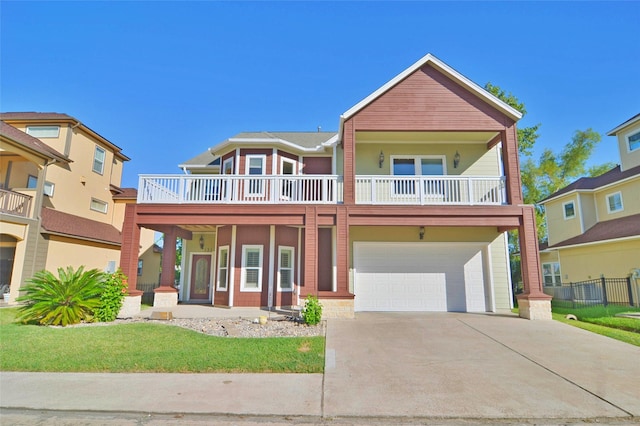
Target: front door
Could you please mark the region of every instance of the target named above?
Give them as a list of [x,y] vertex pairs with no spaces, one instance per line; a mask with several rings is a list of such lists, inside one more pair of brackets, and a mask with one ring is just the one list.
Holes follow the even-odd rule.
[[212,256],[209,254],[193,254],[192,258],[191,267],[190,292],[190,300],[205,301],[211,301],[211,263]]

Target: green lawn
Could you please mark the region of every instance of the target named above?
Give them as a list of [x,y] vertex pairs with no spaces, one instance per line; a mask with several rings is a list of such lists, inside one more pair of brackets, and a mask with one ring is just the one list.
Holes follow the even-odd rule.
[[318,373],[324,370],[324,337],[286,338],[227,338],[210,336],[173,326],[149,323],[120,324],[107,326],[58,328],[16,324],[12,323],[16,314],[16,308],[2,308],[0,312],[0,371],[87,372],[177,372],[202,373],[225,372],[300,373]]
[[618,317],[617,314],[631,312],[640,312],[640,308],[625,306],[610,305],[606,306],[599,306],[576,308],[559,306],[553,302],[552,312],[563,315],[569,314],[573,314],[581,321],[613,328],[640,333],[640,319],[634,318]]

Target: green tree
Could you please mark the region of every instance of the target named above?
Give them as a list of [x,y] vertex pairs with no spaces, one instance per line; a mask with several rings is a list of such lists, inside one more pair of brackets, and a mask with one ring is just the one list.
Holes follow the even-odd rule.
[[15,300],[26,303],[18,309],[20,313],[18,320],[25,322],[35,322],[42,325],[60,325],[64,326],[78,323],[84,320],[92,320],[94,311],[100,304],[100,299],[105,279],[105,274],[96,269],[85,271],[82,266],[75,271],[70,265],[66,270],[58,267],[58,277],[45,270],[37,272],[20,290],[25,294]]

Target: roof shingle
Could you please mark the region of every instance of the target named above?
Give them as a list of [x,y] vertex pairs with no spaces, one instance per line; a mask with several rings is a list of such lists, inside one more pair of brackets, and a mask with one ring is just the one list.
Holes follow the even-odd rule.
[[111,225],[78,216],[73,215],[48,208],[42,208],[42,226],[46,232],[64,235],[71,237],[98,241],[110,244],[120,245],[122,237],[120,231]]
[[610,240],[629,237],[640,236],[640,214],[637,214],[598,223],[584,233],[580,235],[566,240],[549,247],[550,249],[583,244]]

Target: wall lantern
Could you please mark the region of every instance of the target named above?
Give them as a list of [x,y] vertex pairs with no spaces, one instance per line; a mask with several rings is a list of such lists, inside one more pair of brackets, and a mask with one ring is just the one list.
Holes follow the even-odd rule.
[[383,151],[381,149],[379,156],[378,161],[379,159],[379,168],[382,168],[385,158]]
[[457,150],[453,158],[453,164],[454,168],[457,168],[459,164],[460,160],[460,155],[458,151]]
[[199,241],[199,243],[200,249],[204,249],[204,242],[205,244],[203,236],[201,234]]
[[419,239],[422,240],[424,239],[425,233],[425,227],[423,226],[422,225],[419,229]]

